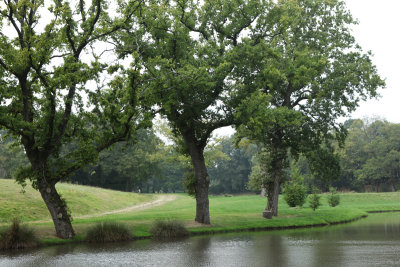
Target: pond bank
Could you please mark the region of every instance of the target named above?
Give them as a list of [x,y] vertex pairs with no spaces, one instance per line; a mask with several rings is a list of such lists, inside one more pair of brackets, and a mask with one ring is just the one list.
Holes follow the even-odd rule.
[[[334,214],[330,212],[326,212],[322,215],[317,213],[313,214],[309,217],[300,216],[282,217],[275,217],[271,220],[268,220],[261,217],[261,222],[259,219],[252,221],[248,219],[247,224],[233,225],[229,223],[224,225],[219,224],[203,225],[197,224],[191,227],[192,223],[187,223],[190,236],[194,236],[211,235],[225,233],[246,232],[269,231],[289,230],[298,229],[302,229],[320,227],[324,227],[332,225],[343,224],[359,220],[368,216],[366,212],[358,210],[353,210],[353,211],[342,209],[346,211],[344,214]],[[42,240],[44,245],[53,245],[71,243],[80,243],[84,242],[84,237],[81,235],[77,235],[77,237],[71,240],[63,240],[55,238],[46,239]],[[152,237],[148,231],[144,231],[135,234],[134,240],[139,240],[152,239]],[[271,224],[271,221],[273,225],[265,226],[265,224]],[[274,221],[280,221],[280,223],[274,223]],[[151,225],[147,225],[147,229],[151,227]],[[133,228],[133,234],[136,231]]]
[[221,233],[253,231],[269,231],[318,227],[345,223],[360,219],[373,212],[400,211],[400,193],[342,193],[340,205],[333,208],[327,204],[326,194],[321,195],[322,206],[315,211],[305,205],[301,208],[290,208],[280,197],[279,216],[269,220],[262,218],[261,212],[267,200],[256,195],[245,195],[229,197],[217,196],[210,196],[210,202],[211,226],[193,223],[195,211],[195,200],[191,197],[181,194],[174,194],[176,199],[163,205],[153,207],[143,210],[130,210],[125,213],[109,214],[97,217],[85,218],[77,218],[72,222],[77,235],[73,240],[64,240],[54,237],[54,226],[50,223],[44,223],[24,222],[36,232],[44,245],[50,245],[82,242],[89,227],[101,222],[117,222],[126,225],[130,230],[137,240],[152,238],[149,230],[154,222],[158,220],[177,220],[183,222],[190,232],[191,236],[216,234]]
[[0,266],[64,266],[68,267],[77,266],[323,266],[327,267],[344,266],[398,266],[400,246],[400,213],[382,213],[380,214],[371,214],[365,219],[346,224],[295,230],[256,232],[247,232],[215,235],[201,236],[165,242],[153,240],[145,240],[132,242],[101,244],[82,244],[51,246],[30,250],[6,252],[0,252]]

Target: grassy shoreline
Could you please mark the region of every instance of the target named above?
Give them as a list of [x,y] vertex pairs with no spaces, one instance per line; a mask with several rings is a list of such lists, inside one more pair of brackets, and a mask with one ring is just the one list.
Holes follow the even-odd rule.
[[[332,225],[344,224],[359,220],[368,216],[368,212],[359,211],[353,210],[357,212],[351,216],[346,216],[346,219],[329,221],[319,222],[322,219],[327,219],[320,216],[318,216],[318,222],[304,223],[297,223],[295,222],[284,225],[268,226],[262,226],[258,223],[250,223],[246,225],[234,226],[230,225],[222,226],[216,226],[212,224],[209,226],[193,226],[193,223],[185,223],[188,229],[190,236],[210,235],[217,234],[241,232],[271,231],[302,229],[321,227],[326,227]],[[56,245],[78,243],[84,242],[84,235],[79,231],[74,239],[64,240],[55,237],[43,238],[41,240],[43,246]],[[135,235],[133,240],[138,240],[151,239],[152,237],[149,231],[152,224],[148,224],[146,225],[136,225],[137,227],[131,231]],[[86,226],[93,224],[91,223],[86,224],[81,222],[81,224]],[[128,226],[133,224],[126,223]],[[75,230],[77,228],[75,224],[74,226]],[[389,210],[384,212],[390,212]],[[280,217],[279,217],[274,219],[276,220]],[[268,221],[262,218],[260,219]]]
[[[262,218],[261,214],[266,204],[266,199],[255,195],[245,195],[229,197],[219,196],[210,196],[210,207],[211,225],[207,226],[198,224],[193,221],[195,214],[195,199],[183,194],[174,194],[175,200],[167,202],[162,205],[139,210],[132,210],[122,213],[94,216],[103,210],[99,209],[92,213],[94,217],[84,218],[77,218],[72,222],[77,235],[75,239],[69,240],[62,240],[54,237],[54,227],[52,223],[43,221],[44,217],[37,217],[36,222],[27,216],[22,216],[22,222],[35,230],[44,245],[49,245],[82,242],[87,231],[92,226],[102,222],[117,222],[126,225],[137,239],[144,239],[151,238],[150,229],[153,223],[158,220],[177,220],[183,222],[192,236],[197,235],[250,231],[264,231],[316,227],[350,222],[368,216],[369,212],[400,211],[400,193],[340,193],[341,200],[340,205],[333,208],[328,205],[327,194],[322,194],[321,200],[322,206],[314,212],[307,204],[300,208],[290,208],[280,197],[279,204],[279,216],[269,220]],[[71,193],[65,192],[64,196],[68,203],[73,203],[72,216],[76,215],[75,211],[85,199],[77,199],[76,191],[82,194],[78,198],[88,194],[87,190],[95,194],[100,190],[114,200],[113,205],[119,208],[129,206],[135,198],[138,203],[151,202],[161,195],[153,194],[142,194],[139,201],[136,194],[119,192],[109,190],[105,192],[101,189],[73,186]],[[98,198],[90,197],[86,205],[99,207]],[[4,208],[5,203],[9,204],[11,200],[5,202],[0,198],[0,210]],[[17,192],[7,194],[9,198],[20,197]],[[104,211],[109,210],[111,206],[106,206]],[[7,226],[1,225],[0,231]],[[16,207],[7,206],[8,210]],[[22,200],[29,206],[27,200]],[[45,216],[49,219],[47,214],[40,216]]]
[[[347,200],[353,203],[352,207],[346,207],[346,198],[356,198],[364,195],[342,194],[344,205],[333,208],[329,207],[326,201],[326,195],[322,196],[323,206],[314,212],[306,205],[302,208],[289,208],[283,200],[284,199],[280,199],[280,215],[272,220],[267,220],[261,217],[261,213],[266,200],[255,195],[234,197],[230,198],[210,196],[210,208],[212,225],[208,226],[201,225],[193,222],[193,218],[195,213],[194,206],[194,200],[190,197],[180,194],[176,200],[159,207],[141,211],[123,214],[117,214],[87,219],[77,219],[73,223],[78,236],[73,240],[62,240],[52,237],[43,238],[42,240],[45,245],[63,244],[77,242],[82,242],[84,234],[87,228],[97,223],[110,221],[121,222],[131,229],[136,239],[147,239],[151,238],[149,230],[154,221],[162,219],[175,219],[183,221],[192,236],[235,232],[254,231],[270,231],[290,229],[297,229],[315,227],[321,227],[351,222],[368,216],[368,212],[376,212],[381,207],[382,211],[391,212],[389,203],[381,203],[369,210],[360,205],[355,206],[353,200]],[[386,194],[374,194],[371,201],[387,197]],[[40,225],[45,229],[51,228],[53,225],[45,224]],[[397,211],[400,208],[393,203],[393,211]],[[400,198],[400,194],[395,193],[395,199]],[[238,214],[238,210],[243,211]],[[248,202],[254,202],[252,205]]]

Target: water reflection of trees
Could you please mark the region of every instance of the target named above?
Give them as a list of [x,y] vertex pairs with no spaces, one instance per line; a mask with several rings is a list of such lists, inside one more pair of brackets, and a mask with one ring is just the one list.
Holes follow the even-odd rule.
[[265,263],[265,266],[288,266],[287,259],[287,249],[284,244],[283,237],[280,235],[271,234],[271,235],[255,236],[255,245],[254,256],[255,262]]
[[210,259],[209,250],[211,243],[211,238],[213,237],[195,237],[190,239],[191,242],[189,242],[186,250],[184,254],[183,255],[185,264],[185,266],[209,266],[211,262]]

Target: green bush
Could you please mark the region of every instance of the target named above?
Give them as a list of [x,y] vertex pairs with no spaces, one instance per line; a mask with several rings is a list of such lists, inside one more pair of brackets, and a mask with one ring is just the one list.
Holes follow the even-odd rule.
[[284,185],[283,190],[284,195],[284,199],[289,206],[292,207],[299,206],[301,207],[305,202],[307,195],[307,189],[305,185],[304,184],[304,179],[300,174],[299,170],[297,168],[293,167],[292,166],[291,173],[292,179]]
[[328,203],[331,207],[335,207],[335,206],[339,205],[340,201],[340,197],[341,196],[337,195],[337,192],[335,188],[331,187],[330,190],[331,194],[329,195],[328,196]]
[[315,188],[313,188],[313,193],[314,194],[310,195],[309,201],[309,205],[313,210],[314,211],[321,205],[320,200],[320,196],[318,194],[318,190]]
[[161,221],[156,221],[153,225],[150,230],[151,235],[156,239],[165,239],[174,238],[185,237],[189,235],[189,232],[183,224],[183,223],[178,221],[172,220],[159,220]]
[[133,235],[130,232],[127,227],[121,224],[112,222],[101,223],[97,224],[93,227],[88,230],[85,240],[88,242],[95,243],[120,242],[118,241],[128,241],[133,239]]
[[292,207],[299,206],[301,207],[305,202],[307,195],[307,189],[303,184],[295,182],[289,182],[284,185],[283,191],[284,195],[284,199],[289,206]]
[[4,232],[0,233],[0,250],[18,249],[29,248],[38,246],[39,242],[32,229],[20,225],[20,221],[18,219],[14,219],[10,228]]

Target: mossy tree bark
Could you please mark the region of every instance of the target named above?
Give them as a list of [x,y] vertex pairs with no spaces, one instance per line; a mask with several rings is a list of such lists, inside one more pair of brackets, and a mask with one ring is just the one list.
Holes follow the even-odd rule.
[[38,189],[51,215],[55,228],[57,237],[64,239],[74,238],[75,234],[71,224],[71,218],[66,204],[57,191],[55,187],[55,184],[51,183],[47,183],[45,179],[42,179],[38,184]]

